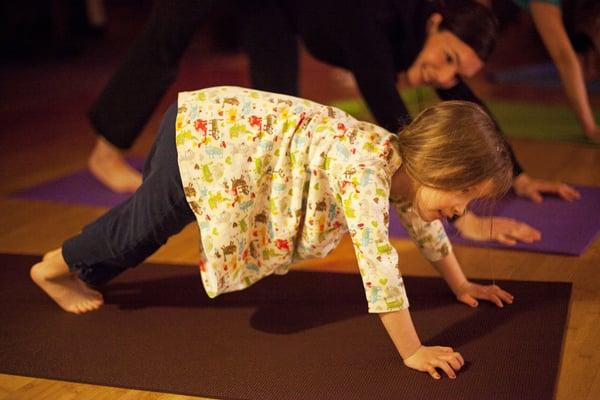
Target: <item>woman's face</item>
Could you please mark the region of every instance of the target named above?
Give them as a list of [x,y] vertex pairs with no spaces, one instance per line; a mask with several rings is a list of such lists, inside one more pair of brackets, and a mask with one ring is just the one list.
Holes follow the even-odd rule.
[[473,200],[487,196],[490,192],[492,183],[489,180],[467,189],[459,191],[447,191],[424,186],[417,187],[413,201],[413,208],[425,222],[431,222],[437,219],[442,219],[463,215],[466,211],[467,205]]
[[442,19],[441,14],[433,14],[429,19],[427,25],[427,37],[422,49],[413,63],[407,71],[407,78],[410,86],[428,85],[437,88],[446,89],[454,86],[457,82],[457,77],[471,77],[482,68],[484,64],[473,49],[451,32],[438,29]]

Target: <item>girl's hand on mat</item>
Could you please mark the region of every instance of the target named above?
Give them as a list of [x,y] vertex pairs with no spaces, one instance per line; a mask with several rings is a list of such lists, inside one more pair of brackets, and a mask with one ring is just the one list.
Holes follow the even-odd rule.
[[455,226],[463,237],[473,240],[480,241],[494,240],[507,245],[514,245],[519,241],[527,243],[531,243],[541,239],[541,232],[528,224],[510,218],[500,217],[480,217],[470,212],[468,212],[455,222]]
[[458,300],[472,307],[477,307],[478,303],[477,299],[483,300],[487,300],[495,304],[499,307],[504,307],[504,303],[512,304],[514,297],[513,295],[505,291],[496,285],[482,285],[467,281],[456,291],[456,296]]
[[572,201],[580,199],[581,195],[575,188],[564,183],[531,178],[526,173],[522,173],[514,179],[513,186],[515,193],[521,197],[525,197],[530,199],[536,203],[541,203],[543,200],[542,193],[552,193],[567,201]]
[[456,378],[456,373],[464,364],[464,360],[460,353],[456,352],[451,347],[433,346],[421,346],[414,354],[404,360],[404,364],[408,367],[423,372],[427,372],[435,379],[440,379],[441,377],[437,370],[440,369],[445,372],[448,377],[452,379]]

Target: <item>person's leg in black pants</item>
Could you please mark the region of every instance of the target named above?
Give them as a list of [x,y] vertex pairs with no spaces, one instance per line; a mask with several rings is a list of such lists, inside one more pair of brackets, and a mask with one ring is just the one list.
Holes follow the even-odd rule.
[[293,21],[288,16],[280,0],[256,0],[254,1],[239,1],[239,7],[243,16],[243,23],[242,36],[244,48],[249,58],[250,75],[253,88],[266,91],[297,96],[298,92],[298,53],[299,49],[298,40]]
[[143,183],[130,199],[112,209],[95,221],[84,228],[80,234],[64,242],[62,249],[51,253],[32,268],[32,279],[66,311],[79,313],[89,311],[99,307],[103,303],[100,293],[90,287],[104,284],[128,268],[134,267],[143,261],[167,241],[169,237],[179,232],[188,224],[194,221],[195,217],[186,200],[178,167],[175,134],[176,105],[167,111],[160,128],[158,136],[144,168],[144,176]]
[[88,115],[91,123],[99,135],[96,145],[89,159],[90,170],[101,182],[116,192],[132,192],[140,185],[140,175],[125,162],[122,152],[131,147],[165,93],[176,78],[180,60],[193,35],[206,20],[216,0],[156,0],[150,17],[142,33],[92,107]]

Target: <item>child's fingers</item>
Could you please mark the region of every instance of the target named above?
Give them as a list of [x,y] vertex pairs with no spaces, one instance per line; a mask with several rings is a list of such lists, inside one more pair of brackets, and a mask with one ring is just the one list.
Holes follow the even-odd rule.
[[457,297],[458,300],[472,307],[476,307],[478,304],[477,300],[473,297],[470,295],[466,293],[465,293],[458,296]]
[[447,361],[439,359],[438,359],[433,362],[433,363],[436,368],[439,368],[443,370],[446,374],[446,375],[452,379],[456,378],[456,374],[454,370]]
[[449,363],[451,367],[455,370],[459,370],[464,364],[464,360],[462,360],[462,358],[459,353],[454,352],[454,353],[449,354],[444,356],[443,359]]
[[511,304],[513,300],[512,297],[504,293],[498,293],[497,295],[504,303]]
[[494,294],[504,300],[504,299],[512,301],[515,297],[510,293],[504,290],[498,286],[496,285],[492,285],[491,287]]
[[496,295],[492,295],[491,297],[490,295],[490,301],[491,301],[497,305],[498,307],[503,308],[504,306],[504,304],[500,298]]
[[495,291],[493,292],[499,292],[504,290],[499,286],[497,284],[494,284],[486,286],[492,289],[491,290]]
[[480,297],[496,304],[497,306],[502,308],[504,305],[502,301],[499,296],[489,289],[484,291]]
[[427,371],[434,379],[438,379],[442,378],[440,376],[434,367],[429,367],[427,370]]
[[[478,298],[487,300],[495,304],[499,307],[504,307],[504,303],[512,304],[514,296],[495,285],[488,285],[490,286],[480,287],[475,295]],[[458,298],[468,304],[469,303],[460,298]],[[464,295],[460,297],[467,297],[469,295]]]
[[499,297],[505,302],[511,305],[514,299],[514,296],[513,296],[509,293],[501,289],[499,289],[497,293],[498,297]]

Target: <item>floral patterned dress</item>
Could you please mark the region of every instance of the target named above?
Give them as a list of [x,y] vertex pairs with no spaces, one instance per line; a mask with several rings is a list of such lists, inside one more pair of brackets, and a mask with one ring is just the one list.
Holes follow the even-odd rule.
[[[370,312],[385,312],[408,308],[408,302],[398,267],[398,256],[388,237],[390,179],[402,163],[393,143],[394,135],[375,125],[358,121],[342,111],[299,98],[236,87],[217,87],[179,94],[176,133],[179,167],[186,197],[196,217],[200,231],[201,258],[199,266],[204,286],[210,297],[245,288],[269,274],[285,274],[294,260],[325,256],[333,250],[346,232],[350,232],[364,286]],[[449,253],[450,245],[440,222],[426,224],[410,208],[410,204],[402,204],[397,207],[402,220],[427,259],[437,260]]]

